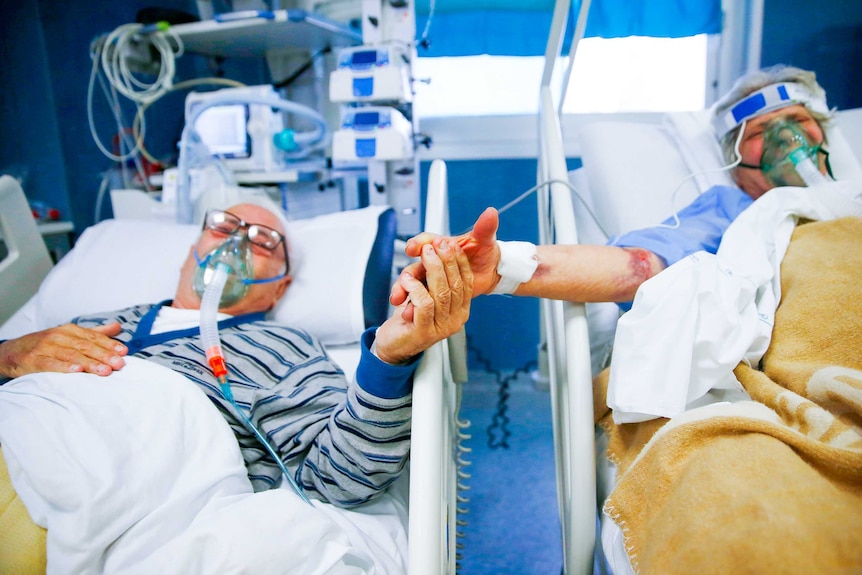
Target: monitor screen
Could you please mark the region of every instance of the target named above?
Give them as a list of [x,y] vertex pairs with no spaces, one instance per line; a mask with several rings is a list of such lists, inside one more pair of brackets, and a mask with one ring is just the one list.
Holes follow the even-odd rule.
[[367,64],[371,64],[377,61],[377,50],[365,50],[363,51],[358,51],[353,53],[352,58],[352,64],[356,65]]
[[202,140],[208,147],[212,154],[226,158],[249,158],[251,154],[251,140],[247,132],[247,123],[249,116],[249,106],[242,104],[214,106],[203,111],[196,121],[195,127]]
[[360,112],[355,114],[354,121],[355,126],[377,126],[380,120],[380,114],[377,112]]

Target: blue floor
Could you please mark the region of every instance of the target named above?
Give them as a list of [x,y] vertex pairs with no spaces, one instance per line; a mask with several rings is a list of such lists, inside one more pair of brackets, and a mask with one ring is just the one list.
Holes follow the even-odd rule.
[[[463,527],[461,575],[559,575],[562,564],[561,543],[555,485],[552,426],[550,414],[550,393],[536,388],[528,375],[521,375],[509,385],[508,411],[508,448],[489,448],[487,429],[493,423],[498,401],[498,385],[493,375],[480,371],[471,371],[469,381],[463,388],[461,418],[471,421],[471,438],[464,443],[472,449],[468,456],[472,463],[467,470],[472,476],[464,482],[470,486],[468,507],[467,525]],[[495,441],[499,441],[501,434],[495,433]]]

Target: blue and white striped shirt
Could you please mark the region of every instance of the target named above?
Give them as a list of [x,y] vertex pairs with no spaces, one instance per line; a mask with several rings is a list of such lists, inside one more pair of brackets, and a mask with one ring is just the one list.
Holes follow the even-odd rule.
[[[402,367],[383,363],[370,350],[375,330],[367,330],[362,336],[362,354],[355,380],[349,383],[341,369],[329,358],[321,343],[309,333],[264,319],[263,314],[250,314],[219,321],[219,332],[229,371],[228,376],[235,401],[271,443],[306,494],[344,507],[364,503],[387,488],[404,471],[409,453],[412,377],[419,358]],[[161,307],[170,301],[77,318],[73,322],[85,328],[118,321],[123,331],[115,338],[129,346],[129,354],[154,361],[180,373],[197,383],[227,419],[237,437],[255,492],[278,486],[282,472],[234,412],[234,408],[221,394],[201,347],[198,328],[151,334],[152,325]]]

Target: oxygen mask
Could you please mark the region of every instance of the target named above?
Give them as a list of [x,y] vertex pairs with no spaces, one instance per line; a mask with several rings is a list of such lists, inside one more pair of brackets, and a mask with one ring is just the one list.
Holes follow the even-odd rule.
[[246,235],[241,233],[234,233],[201,261],[195,250],[194,255],[198,266],[193,285],[195,291],[202,299],[208,285],[212,282],[216,267],[220,265],[224,267],[228,273],[227,279],[219,303],[219,308],[229,307],[240,301],[247,293],[251,284],[256,283],[253,279],[254,275],[252,251]]
[[828,181],[818,168],[818,155],[822,150],[822,143],[813,143],[811,137],[798,121],[782,118],[766,125],[763,135],[763,148],[760,164],[760,168],[768,181],[775,186],[811,186]]

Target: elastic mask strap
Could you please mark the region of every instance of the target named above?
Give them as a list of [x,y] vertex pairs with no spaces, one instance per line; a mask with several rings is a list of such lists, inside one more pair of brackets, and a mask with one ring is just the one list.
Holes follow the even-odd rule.
[[831,165],[829,151],[827,150],[821,145],[818,151],[824,154],[825,158],[825,164],[828,174],[832,180],[835,180],[832,170]]
[[203,266],[207,264],[210,258],[210,254],[208,254],[202,261],[200,258],[195,248],[194,247],[193,251],[193,255],[197,265],[200,266],[198,267]]
[[286,276],[286,274],[282,274],[277,276],[269,278],[253,279],[245,279],[241,280],[242,283],[247,285],[258,284],[262,284],[271,283],[280,280]]
[[[833,180],[834,178],[832,172],[831,165],[829,159],[829,152],[823,146],[823,144],[819,144],[821,145],[816,146],[816,153],[820,154],[822,153],[825,157],[825,162],[828,174]],[[740,162],[736,166],[749,169],[762,170],[762,166],[757,165],[753,165]]]

